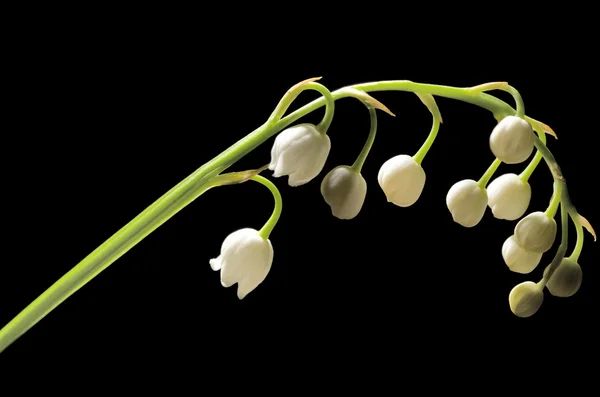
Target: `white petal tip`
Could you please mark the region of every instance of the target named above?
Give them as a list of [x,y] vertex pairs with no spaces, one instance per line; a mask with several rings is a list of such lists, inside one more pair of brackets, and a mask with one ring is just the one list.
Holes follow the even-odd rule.
[[210,259],[209,261],[210,267],[211,265],[212,270],[217,271],[221,269],[221,261],[217,258],[213,259]]

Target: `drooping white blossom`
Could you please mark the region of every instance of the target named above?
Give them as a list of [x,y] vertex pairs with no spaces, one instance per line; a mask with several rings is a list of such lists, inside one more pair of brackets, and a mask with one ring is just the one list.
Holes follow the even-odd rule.
[[544,298],[543,290],[535,283],[530,281],[526,281],[515,286],[511,291],[509,295],[509,305],[511,310],[516,316],[524,318],[529,317],[536,313],[542,305]]
[[524,161],[533,153],[535,136],[531,125],[525,120],[516,116],[506,116],[495,127],[492,132],[489,140],[490,148],[493,153],[498,159],[507,164],[516,164]]
[[211,268],[216,271],[221,271],[221,284],[226,288],[238,283],[237,295],[239,299],[242,299],[264,281],[271,268],[274,253],[272,245],[269,239],[265,239],[260,235],[258,231],[250,228],[245,228],[236,231],[227,236],[222,244],[220,255],[216,258],[209,261]]
[[358,215],[364,203],[366,197],[367,187],[366,181],[360,173],[355,171],[350,166],[338,166],[329,172],[324,178],[321,184],[321,193],[325,201],[331,207],[332,215],[340,219],[352,219]]
[[543,255],[542,253],[530,252],[520,247],[517,243],[513,235],[508,238],[503,244],[502,249],[502,256],[506,264],[511,271],[522,274],[527,274],[533,271],[539,263]]
[[515,220],[523,216],[529,205],[531,197],[531,187],[529,183],[522,180],[518,175],[511,173],[507,173],[493,180],[487,187],[488,200],[488,204],[495,218],[506,220]]
[[273,176],[278,177],[288,175],[288,184],[291,186],[299,186],[307,183],[316,177],[322,170],[325,164],[331,148],[331,144],[330,139],[327,134],[319,132],[314,125],[306,123],[288,128],[277,135],[271,150],[271,159],[268,169],[274,171]]
[[426,178],[425,172],[419,163],[417,163],[410,155],[398,155],[386,161],[380,168],[378,175],[378,182],[381,188],[386,195],[387,201],[401,207],[408,207],[414,204],[420,196],[423,190]]
[[551,248],[555,240],[557,232],[557,228],[556,221],[552,218],[548,217],[544,212],[536,211],[528,215],[519,221],[515,227],[514,232],[515,239],[519,246],[530,252],[544,253]]
[[[552,295],[558,297],[568,297],[572,296],[580,289],[582,282],[582,268],[578,263],[570,259],[564,258],[556,269],[547,283],[546,286]],[[544,270],[544,277],[546,277],[550,265]]]
[[446,199],[447,206],[452,215],[454,221],[462,226],[470,228],[478,224],[484,216],[488,201],[486,190],[478,185],[476,181],[467,179],[455,183],[449,190]]

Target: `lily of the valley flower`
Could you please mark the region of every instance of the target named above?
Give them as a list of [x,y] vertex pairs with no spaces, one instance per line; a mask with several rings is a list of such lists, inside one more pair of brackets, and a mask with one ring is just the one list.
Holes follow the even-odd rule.
[[278,177],[288,175],[288,184],[291,186],[299,186],[307,183],[316,177],[323,169],[331,148],[331,144],[330,139],[326,133],[322,133],[312,124],[305,123],[288,128],[277,135],[271,150],[271,159],[268,169],[274,171],[273,176]]
[[507,173],[493,180],[487,187],[488,200],[488,204],[495,218],[507,220],[515,220],[523,216],[529,205],[531,197],[531,188],[528,182],[522,180],[518,175],[511,173]]
[[[575,294],[579,290],[582,283],[582,268],[578,263],[568,258],[564,258],[561,263],[556,269],[547,283],[546,286],[552,295],[558,297],[569,297]],[[545,279],[550,266],[550,265],[544,270],[544,277]]]
[[539,211],[529,214],[518,222],[514,230],[515,239],[519,246],[530,252],[543,253],[549,250],[552,246],[555,240],[557,232],[557,228],[556,221],[552,218],[548,216],[543,212]]
[[463,226],[469,228],[478,224],[484,216],[488,201],[487,194],[485,188],[480,187],[476,181],[467,179],[455,183],[449,190],[446,199],[447,206],[452,215],[454,221]]
[[261,237],[258,231],[250,228],[245,228],[236,231],[227,236],[222,245],[220,255],[209,262],[212,269],[216,271],[220,270],[221,282],[224,287],[230,287],[236,283],[238,284],[237,295],[239,299],[242,299],[264,281],[271,268],[274,253],[272,245],[269,239],[265,239]]
[[360,173],[347,166],[338,166],[329,172],[324,178],[321,184],[321,193],[325,201],[331,207],[332,215],[340,219],[352,219],[358,215],[365,201],[367,189],[367,185],[365,180]]
[[419,198],[423,190],[426,178],[425,172],[419,163],[417,163],[410,155],[398,155],[386,161],[381,167],[378,174],[378,181],[380,186],[386,195],[387,201],[401,207],[407,207],[413,205]]
[[511,310],[516,316],[524,318],[529,317],[536,313],[542,305],[544,298],[543,291],[538,284],[529,281],[516,285],[511,291],[509,295],[509,305]]
[[526,120],[515,116],[506,116],[495,127],[492,132],[489,140],[490,148],[493,153],[498,159],[507,164],[516,164],[525,161],[533,152],[535,138],[532,127]]
[[502,256],[506,264],[510,270],[516,273],[527,274],[532,272],[538,265],[543,255],[542,253],[529,252],[519,246],[516,241],[514,235],[508,238],[504,243],[502,247]]

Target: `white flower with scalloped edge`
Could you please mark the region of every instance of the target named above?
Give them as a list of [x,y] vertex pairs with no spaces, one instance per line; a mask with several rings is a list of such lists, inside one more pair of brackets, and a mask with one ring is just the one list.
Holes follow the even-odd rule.
[[514,116],[506,116],[497,124],[490,135],[489,142],[490,148],[492,152],[498,159],[507,164],[516,164],[521,163],[527,159],[532,153],[534,149],[535,136],[531,125],[524,119]]
[[488,201],[486,189],[479,187],[476,181],[468,179],[455,183],[449,190],[446,199],[447,207],[451,213],[454,221],[464,227],[470,228],[478,224],[484,216]]
[[299,186],[307,183],[316,177],[322,170],[325,164],[331,148],[331,144],[330,139],[327,134],[319,132],[313,124],[305,123],[288,128],[277,135],[271,150],[271,160],[268,167],[273,173],[274,178],[289,175],[288,182],[289,186]]
[[249,228],[245,228],[236,231],[227,236],[222,245],[220,255],[216,258],[209,261],[211,268],[216,271],[220,270],[221,282],[224,287],[230,287],[236,283],[238,284],[237,295],[239,299],[242,299],[264,281],[270,270],[273,260],[274,253],[272,245],[269,239],[262,238],[257,230]]
[[507,173],[496,178],[487,186],[488,204],[495,218],[512,221],[521,217],[526,211],[529,206],[531,195],[531,188],[528,182],[524,182],[519,176],[513,173]]
[[402,154],[388,159],[380,168],[378,175],[378,181],[380,186],[386,195],[387,201],[401,207],[408,207],[412,205],[417,201],[421,194],[425,185],[426,177],[424,170],[411,156]]

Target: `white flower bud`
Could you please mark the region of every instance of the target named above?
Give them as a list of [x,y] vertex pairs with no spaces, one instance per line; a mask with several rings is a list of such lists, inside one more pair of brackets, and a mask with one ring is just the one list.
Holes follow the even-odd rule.
[[507,220],[515,220],[523,216],[529,205],[531,197],[531,188],[528,182],[523,182],[518,175],[511,173],[507,173],[493,180],[487,187],[488,200],[488,204],[495,218]]
[[542,253],[529,252],[520,247],[515,240],[514,236],[510,236],[504,243],[502,247],[502,256],[509,269],[514,272],[523,274],[527,274],[533,271],[539,263],[543,255]]
[[498,159],[507,164],[515,164],[523,162],[533,153],[535,137],[531,125],[525,120],[515,116],[507,116],[500,121],[495,127],[491,133],[489,142],[491,150]]
[[519,246],[530,252],[544,253],[551,248],[555,240],[557,232],[557,226],[555,220],[549,217],[544,212],[538,211],[528,215],[519,221],[515,227],[514,232],[515,239]]
[[511,311],[517,316],[524,318],[529,317],[536,313],[542,305],[544,298],[543,291],[536,283],[529,281],[516,285],[511,291],[509,295],[509,303]]
[[478,224],[484,216],[487,205],[487,194],[485,189],[478,186],[476,181],[472,180],[463,180],[454,184],[449,190],[446,199],[447,206],[452,215],[454,221],[462,226],[470,228]]
[[[552,295],[558,297],[569,297],[575,294],[579,290],[582,283],[582,267],[576,262],[565,258],[556,269],[547,283],[546,286]],[[544,270],[544,277],[545,279],[550,266],[550,265]]]
[[307,183],[316,177],[322,171],[331,148],[331,144],[330,139],[327,134],[319,132],[313,124],[301,124],[296,126],[288,128],[277,135],[271,151],[271,161],[269,165],[269,170],[274,171],[273,176],[277,177],[289,175],[288,182],[289,186],[299,186]]
[[365,180],[361,174],[353,170],[348,166],[338,166],[329,172],[324,178],[321,184],[321,193],[325,201],[331,208],[332,215],[340,219],[352,219],[358,215],[364,203],[366,197],[367,185]]
[[381,167],[378,174],[378,181],[380,186],[386,195],[387,201],[401,207],[407,207],[413,205],[419,198],[423,190],[426,178],[423,168],[410,155],[398,155],[386,161]]
[[274,253],[272,245],[269,239],[263,239],[260,235],[258,231],[250,228],[243,228],[232,233],[223,241],[221,249],[220,256],[209,261],[211,268],[216,271],[221,270],[221,284],[225,287],[229,287],[236,283],[238,284],[237,295],[239,299],[242,299],[264,281],[271,267]]

